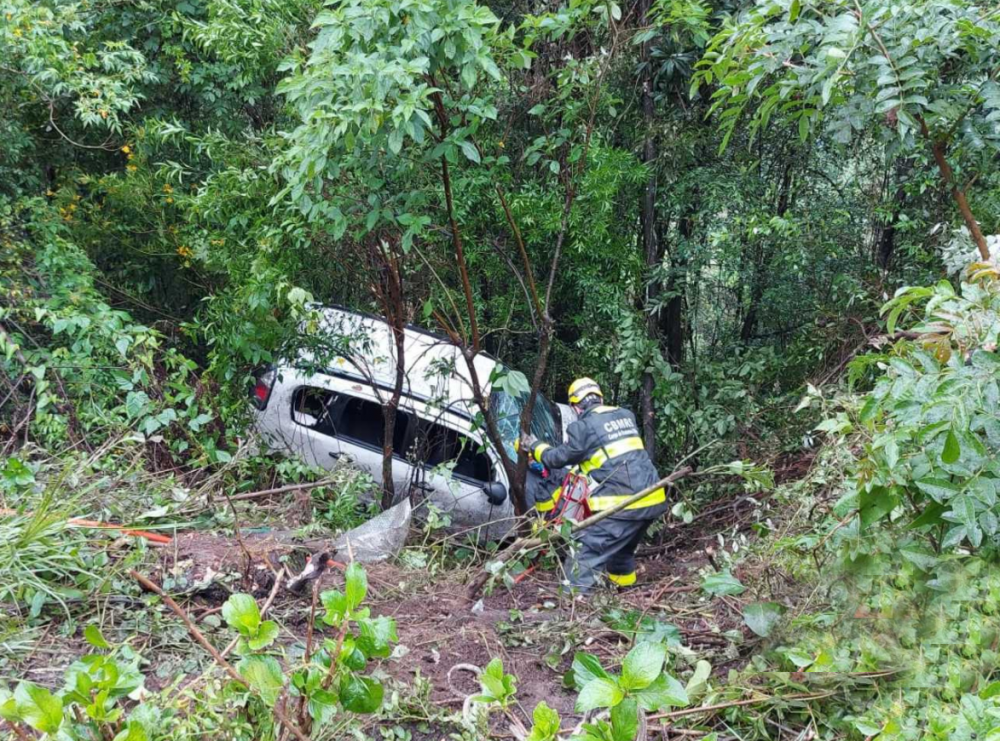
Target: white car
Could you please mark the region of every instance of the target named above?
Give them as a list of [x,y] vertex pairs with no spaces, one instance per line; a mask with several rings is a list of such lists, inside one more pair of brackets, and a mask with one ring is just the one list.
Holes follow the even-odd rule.
[[[319,322],[313,327],[293,362],[283,362],[260,371],[251,394],[262,439],[267,446],[325,468],[332,468],[344,457],[382,481],[383,406],[392,395],[397,370],[395,345],[390,327],[382,318],[333,307],[318,308]],[[395,421],[392,470],[397,499],[414,489],[451,517],[453,528],[485,527],[487,537],[502,537],[512,526],[513,510],[506,473],[486,435],[480,411],[474,400],[469,370],[460,350],[445,337],[409,325],[405,330],[403,391]],[[499,388],[507,371],[499,361],[481,352],[473,362],[509,456],[515,457],[513,445],[518,436],[520,414],[528,394],[512,394]],[[560,444],[574,412],[567,406],[555,405],[540,395],[533,411],[532,433],[551,444]]]

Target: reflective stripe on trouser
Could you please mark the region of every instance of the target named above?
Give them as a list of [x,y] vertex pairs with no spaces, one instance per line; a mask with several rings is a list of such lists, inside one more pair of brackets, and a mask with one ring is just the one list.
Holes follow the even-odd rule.
[[[610,517],[582,531],[576,536],[572,551],[563,564],[564,575],[573,586],[584,590],[594,585],[600,573],[605,573],[615,582],[625,586],[635,581],[635,551],[650,524],[651,520],[627,520]],[[631,577],[631,582],[621,583],[615,577],[627,580]]]

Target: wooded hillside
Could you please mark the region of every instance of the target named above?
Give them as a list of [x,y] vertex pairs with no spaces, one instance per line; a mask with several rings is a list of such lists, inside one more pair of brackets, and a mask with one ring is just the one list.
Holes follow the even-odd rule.
[[[460,0],[0,0],[0,729],[11,738],[120,741],[170,739],[584,739],[1000,739],[1000,463],[1000,265],[1000,7],[980,0],[588,0],[504,3]],[[569,527],[544,529],[534,549],[503,553],[515,536],[539,534],[525,486],[529,458],[514,450],[512,430],[527,432],[577,377],[596,379],[609,403],[635,411],[646,448],[662,476],[690,465],[640,550],[640,586],[579,602],[558,582],[556,551],[567,546]],[[380,477],[336,452],[318,462],[272,452],[257,433],[251,393],[264,370],[310,353],[309,373],[360,351],[329,334],[322,309],[333,305],[385,320],[396,374],[377,391]],[[479,538],[414,493],[427,482],[392,480],[407,428],[403,340],[415,325],[457,349],[439,373],[468,375],[468,424],[520,517],[502,541]],[[420,512],[404,548],[389,561],[362,567],[343,551],[312,593],[290,594],[282,585],[340,534],[407,497]],[[434,475],[452,476],[465,447],[453,430],[454,450],[434,461]],[[498,392],[523,401],[508,420],[497,409]],[[487,355],[503,363],[482,377],[476,361]]]

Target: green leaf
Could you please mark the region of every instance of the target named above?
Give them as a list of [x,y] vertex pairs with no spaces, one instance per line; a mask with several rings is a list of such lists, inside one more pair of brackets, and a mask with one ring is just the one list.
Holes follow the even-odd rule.
[[948,501],[959,493],[960,489],[958,485],[945,479],[929,478],[924,478],[915,482],[916,487],[930,496],[938,504]]
[[110,644],[106,641],[97,625],[91,624],[84,629],[84,637],[87,643],[88,643],[96,648],[105,649],[111,648]]
[[900,553],[902,557],[924,571],[928,571],[934,568],[940,562],[940,558],[928,547],[922,544],[910,544],[900,548]]
[[28,682],[21,682],[15,689],[14,696],[17,712],[21,719],[33,728],[43,733],[54,734],[58,732],[62,724],[63,718],[63,708],[62,701],[48,690],[44,688]]
[[750,604],[744,611],[744,622],[753,632],[762,637],[768,637],[775,626],[780,620],[785,609],[782,605],[772,602]]
[[368,657],[375,657],[384,658],[390,655],[390,643],[398,640],[395,621],[385,616],[381,616],[377,618],[361,620],[358,624],[360,634],[356,642],[359,649]]
[[580,692],[575,705],[577,712],[584,712],[602,707],[615,707],[624,697],[622,690],[612,678],[596,678],[587,683]]
[[222,609],[222,614],[228,625],[246,637],[256,636],[261,620],[259,609],[253,597],[247,594],[234,594],[229,597]]
[[321,728],[327,724],[336,715],[337,709],[338,697],[332,692],[320,689],[316,689],[308,694],[308,708],[310,716],[313,717],[315,728]]
[[256,656],[249,656],[241,660],[236,667],[237,671],[260,696],[268,706],[273,706],[284,684],[284,678],[282,669],[278,661],[274,657]]
[[875,486],[868,490],[863,490],[859,495],[858,500],[862,529],[867,528],[872,524],[880,520],[891,512],[898,506],[899,500],[897,495],[892,490],[879,486]]
[[340,694],[340,700],[345,709],[355,713],[368,714],[375,712],[381,707],[384,693],[384,689],[379,682],[369,677],[360,677],[350,674],[341,685]]
[[706,575],[702,581],[702,589],[713,596],[733,596],[738,595],[744,592],[746,588],[742,583],[727,570],[714,573]]
[[600,663],[599,659],[592,655],[581,652],[577,652],[574,657],[570,672],[572,680],[571,686],[578,690],[580,690],[591,681],[598,678],[609,678],[610,676],[603,668]]
[[984,700],[990,699],[994,697],[1000,696],[1000,682],[993,682],[982,689],[979,694],[979,697]]
[[260,650],[272,644],[279,634],[279,628],[276,622],[268,620],[261,623],[255,636],[248,639],[248,646],[253,650]]
[[13,722],[20,722],[20,717],[16,705],[16,701],[12,693],[4,687],[0,685],[0,718]]
[[705,691],[707,687],[707,683],[711,676],[712,666],[707,660],[699,660],[696,664],[694,673],[688,681],[685,690],[689,699],[693,699],[701,696]]
[[132,391],[127,394],[125,407],[127,416],[134,419],[145,413],[150,403],[150,399],[146,393],[142,391]]
[[480,163],[480,155],[473,142],[468,140],[464,140],[459,144],[465,156],[471,161],[475,163]]
[[623,662],[620,684],[624,690],[640,690],[649,686],[661,672],[666,656],[666,648],[659,644],[645,642],[638,644],[629,651]]
[[129,722],[124,730],[115,735],[113,741],[148,741],[149,735],[143,725],[135,722]]
[[348,610],[353,612],[361,605],[367,593],[367,577],[364,568],[358,562],[352,562],[347,568],[345,574],[345,592],[346,602]]
[[496,656],[487,665],[480,676],[479,680],[485,694],[496,700],[504,700],[506,695],[503,681],[504,675],[502,660]]
[[328,590],[321,593],[320,598],[326,612],[322,619],[327,625],[337,625],[341,622],[348,611],[347,600],[346,596],[337,590]]
[[947,464],[951,464],[957,462],[961,454],[961,450],[958,439],[953,430],[949,428],[941,456],[941,460]]
[[533,725],[525,741],[555,741],[560,730],[561,722],[559,714],[542,700],[535,707],[533,713]]
[[626,698],[621,702],[612,708],[610,716],[613,741],[634,741],[638,731],[639,721],[638,717],[639,709],[635,698]]
[[661,673],[659,677],[648,687],[633,694],[644,710],[655,711],[671,707],[683,707],[688,705],[690,701],[684,686],[674,677],[666,673]]

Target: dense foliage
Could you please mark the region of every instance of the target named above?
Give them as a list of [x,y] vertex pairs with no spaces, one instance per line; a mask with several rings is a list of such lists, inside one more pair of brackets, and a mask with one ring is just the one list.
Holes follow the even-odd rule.
[[[380,314],[394,329],[413,322],[445,335],[467,360],[488,351],[519,372],[511,379],[562,401],[571,378],[588,375],[641,418],[646,445],[664,471],[683,459],[706,470],[737,458],[783,463],[827,447],[805,479],[782,487],[778,501],[810,516],[786,524],[760,516],[756,552],[816,590],[798,602],[762,590],[741,615],[761,644],[747,672],[766,671],[769,691],[812,694],[800,675],[836,671],[819,720],[808,703],[756,713],[742,709],[738,671],[728,685],[677,651],[637,641],[615,674],[581,653],[568,680],[591,717],[573,731],[579,739],[633,739],[647,715],[695,703],[738,702],[719,716],[736,737],[765,739],[785,722],[823,738],[996,738],[1000,525],[999,238],[1000,12],[983,0],[574,0],[547,4],[466,0],[0,0],[0,592],[2,645],[89,594],[139,599],[121,572],[149,554],[98,547],[72,525],[71,516],[241,530],[229,494],[320,480],[304,507],[338,530],[359,520],[356,494],[376,487],[369,478],[259,455],[247,433],[247,385],[255,369],[316,338],[315,301]],[[253,739],[274,734],[273,708],[298,703],[306,732],[346,733],[351,715],[396,706],[367,662],[389,656],[395,627],[360,607],[367,583],[356,569],[341,592],[317,595],[334,636],[285,675],[274,632],[249,594],[231,596],[222,617],[239,636],[238,682],[198,690],[199,718],[142,699],[139,652],[87,630],[91,652],[67,672],[63,689],[0,682],[0,716],[18,731],[65,738],[152,739],[165,732]],[[480,710],[463,712],[462,738],[480,738],[493,712],[512,722],[516,683],[498,660],[481,671]],[[706,598],[725,601],[746,591],[730,570],[743,556],[719,533],[725,566],[702,576]],[[672,511],[687,522],[724,493],[715,482],[696,485]],[[566,737],[555,710],[541,703],[523,736],[539,741]],[[486,433],[498,437],[481,379],[473,379]],[[512,483],[525,474],[526,461],[500,453]],[[399,390],[385,399],[388,440]],[[846,616],[884,617],[872,631]]]

